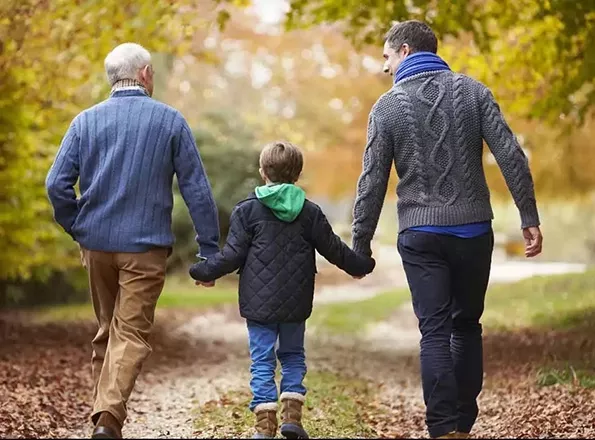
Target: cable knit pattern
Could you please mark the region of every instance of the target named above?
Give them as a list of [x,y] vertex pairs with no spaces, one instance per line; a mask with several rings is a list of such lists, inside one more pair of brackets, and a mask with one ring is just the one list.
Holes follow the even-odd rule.
[[520,213],[521,227],[536,226],[540,224],[535,198],[533,181],[526,157],[504,118],[491,92],[484,85],[469,77],[449,71],[421,73],[397,82],[389,92],[384,94],[373,107],[369,118],[368,137],[354,210],[353,233],[353,248],[361,253],[371,254],[370,243],[376,229],[393,160],[396,166],[399,182],[397,187],[398,203],[399,232],[414,226],[448,226],[487,221],[493,218],[489,192],[482,165],[483,139],[487,143],[501,170]]
[[[443,85],[430,76],[416,92],[416,97],[422,102],[431,107],[425,120],[423,129],[434,139],[435,143],[430,154],[430,163],[439,175],[432,190],[432,194],[434,197],[447,205],[452,205],[458,196],[460,191],[456,180],[452,179],[451,173],[454,158],[449,149],[445,147],[444,143],[449,131],[450,120],[447,113],[440,106],[445,94],[445,89]],[[441,192],[442,187],[448,178],[451,184],[454,189],[448,197],[443,195]],[[438,88],[437,98],[433,101],[424,95],[426,91],[431,86]],[[439,163],[437,156],[443,148],[447,156],[447,162],[444,167]],[[440,120],[441,124],[441,128],[439,133],[432,128],[432,124],[436,115]]]
[[413,105],[410,96],[401,88],[394,88],[393,92],[401,104],[404,118],[407,126],[411,128],[408,132],[409,136],[404,142],[411,148],[413,156],[413,165],[415,169],[414,173],[417,178],[417,183],[420,193],[420,200],[426,203],[429,197],[427,189],[428,185],[428,178],[420,146],[420,138],[419,131],[415,122]]
[[516,138],[503,117],[499,107],[490,90],[486,88],[481,93],[482,112],[484,116],[482,123],[485,138],[505,178],[508,187],[520,212],[522,224],[528,226],[534,225],[539,222],[537,214],[533,180],[529,170],[528,161]]
[[[367,135],[367,143],[363,159],[362,173],[358,181],[358,193],[367,200],[365,211],[358,212],[358,217],[362,220],[356,225],[354,223],[354,231],[359,236],[373,236],[375,227],[378,221],[382,208],[386,192],[393,159],[393,153],[390,148],[386,143],[386,137],[381,134],[373,112],[369,116]],[[362,253],[371,256],[370,241],[362,248],[354,248],[354,251]]]
[[456,75],[453,81],[453,104],[454,112],[455,134],[455,139],[456,147],[460,155],[464,187],[467,199],[472,203],[477,200],[477,194],[472,184],[469,154],[470,149],[466,147],[465,138],[465,126],[464,122],[465,110],[465,104],[463,92],[463,75]]

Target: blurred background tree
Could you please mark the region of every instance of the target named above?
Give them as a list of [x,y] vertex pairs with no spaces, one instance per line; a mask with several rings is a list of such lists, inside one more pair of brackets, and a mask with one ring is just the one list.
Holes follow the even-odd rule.
[[[75,2],[67,0],[6,0],[0,3],[0,204],[0,249],[0,303],[22,297],[24,293],[16,287],[31,284],[32,295],[38,288],[37,283],[46,281],[59,288],[56,278],[79,266],[76,245],[54,225],[45,193],[44,180],[65,129],[73,117],[84,108],[104,98],[109,90],[103,70],[103,59],[114,46],[125,41],[140,41],[151,51],[168,51],[173,54],[192,53],[198,60],[208,56],[204,51],[193,46],[193,41],[200,38],[218,12],[212,2],[179,1],[150,3],[127,0],[108,0],[100,2]],[[194,7],[202,7],[203,14],[192,13]]]
[[[416,19],[428,22],[443,42],[458,46],[456,52],[450,54],[469,62],[468,70],[493,86],[497,84],[507,85],[508,92],[520,98],[518,105],[528,116],[557,121],[561,116],[583,121],[595,102],[595,59],[590,55],[595,39],[595,0],[461,0],[445,1],[423,0],[370,0],[354,1],[332,0],[291,0],[287,23],[289,29],[308,27],[317,24],[335,23],[356,45],[381,44],[385,33],[392,22]],[[521,98],[519,93],[530,93]]]
[[0,199],[2,206],[0,217],[0,279],[39,277],[47,276],[55,269],[62,269],[77,261],[66,256],[72,253],[73,246],[64,245],[70,241],[54,226],[43,186],[45,176],[68,123],[80,110],[104,97],[109,90],[102,68],[103,59],[112,47],[123,41],[142,41],[151,51],[162,51],[167,47],[173,47],[178,51],[190,51],[186,34],[192,35],[206,23],[197,21],[196,14],[183,14],[182,9],[186,2],[159,2],[155,4],[125,0],[80,3],[64,0],[5,0],[0,5],[0,108]]
[[[258,170],[259,166],[259,151],[254,132],[250,131],[232,112],[213,112],[205,115],[199,128],[194,133],[204,166],[207,171],[219,213],[219,217],[222,241],[225,240],[229,227],[229,218],[236,203],[246,198],[256,186],[262,184]],[[176,245],[169,261],[169,267],[174,270],[196,261],[197,248],[193,224],[176,182],[175,186],[173,220],[172,228],[176,238]]]

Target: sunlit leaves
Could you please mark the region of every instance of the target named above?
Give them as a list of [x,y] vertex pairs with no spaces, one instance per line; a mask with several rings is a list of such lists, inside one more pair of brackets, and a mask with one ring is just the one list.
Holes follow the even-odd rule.
[[0,201],[2,207],[0,214],[0,279],[29,276],[42,270],[63,269],[77,263],[75,246],[71,239],[60,231],[52,220],[43,184],[45,176],[65,130],[73,116],[94,102],[104,98],[108,90],[103,70],[103,59],[115,45],[128,41],[139,42],[152,51],[194,52],[193,40],[202,28],[209,26],[213,7],[210,1],[181,0],[164,2],[139,2],[131,0],[113,0],[74,2],[70,0],[3,0],[0,5]]
[[422,19],[429,23],[440,37],[453,36],[473,36],[473,42],[486,57],[493,57],[500,62],[490,64],[490,68],[501,72],[502,76],[516,76],[509,90],[520,95],[528,93],[533,97],[518,108],[527,116],[557,120],[562,115],[581,121],[595,102],[595,57],[589,55],[595,44],[595,1],[541,0],[457,0],[436,2],[427,0],[375,0],[353,1],[331,0],[292,0],[287,22],[290,29],[321,23],[338,23],[347,35],[358,43],[380,43],[384,32],[389,28],[392,22],[410,19]]

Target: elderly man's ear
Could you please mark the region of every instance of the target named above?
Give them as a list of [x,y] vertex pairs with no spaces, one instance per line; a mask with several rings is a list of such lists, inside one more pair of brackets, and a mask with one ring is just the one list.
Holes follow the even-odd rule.
[[147,65],[139,70],[138,79],[141,82],[148,92],[151,97],[153,93],[153,75],[154,73],[151,65]]

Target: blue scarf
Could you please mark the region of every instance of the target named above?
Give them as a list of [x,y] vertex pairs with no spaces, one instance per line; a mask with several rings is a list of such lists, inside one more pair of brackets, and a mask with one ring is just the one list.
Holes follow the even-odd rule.
[[395,74],[394,82],[396,83],[399,81],[411,76],[421,73],[431,71],[437,71],[450,70],[448,64],[437,55],[431,52],[417,52],[406,57],[399,66]]

